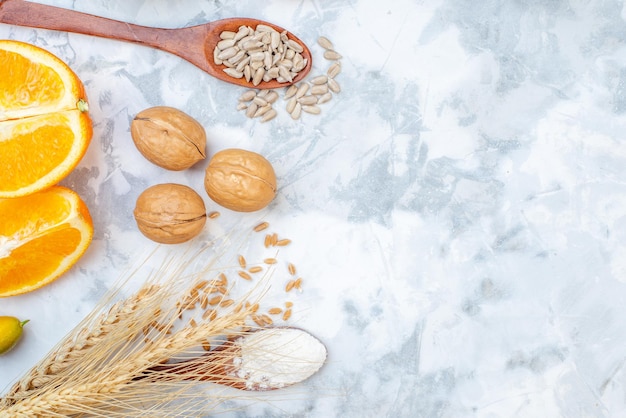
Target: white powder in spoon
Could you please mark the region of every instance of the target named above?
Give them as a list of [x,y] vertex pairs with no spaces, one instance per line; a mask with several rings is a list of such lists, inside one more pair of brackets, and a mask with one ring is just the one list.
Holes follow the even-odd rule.
[[234,364],[237,369],[237,377],[244,379],[248,390],[268,390],[282,388],[303,381],[318,371],[325,361],[327,354],[326,348],[320,341],[310,334],[300,329],[294,328],[282,328],[278,327],[265,329],[247,335],[236,340],[241,352],[239,357],[234,358]]

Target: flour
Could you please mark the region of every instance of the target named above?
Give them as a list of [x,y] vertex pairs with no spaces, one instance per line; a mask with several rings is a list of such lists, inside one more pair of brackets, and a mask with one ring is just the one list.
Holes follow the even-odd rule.
[[234,365],[238,368],[237,377],[244,379],[248,389],[257,390],[266,390],[280,388],[303,381],[318,371],[325,361],[327,354],[325,346],[313,336],[302,330],[294,328],[269,328],[248,335],[238,339],[236,343],[241,351],[241,355],[234,359]]

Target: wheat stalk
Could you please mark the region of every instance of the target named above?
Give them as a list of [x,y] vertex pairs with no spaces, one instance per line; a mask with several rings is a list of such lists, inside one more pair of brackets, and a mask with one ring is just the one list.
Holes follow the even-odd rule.
[[131,315],[140,305],[140,301],[143,294],[138,294],[125,300],[116,303],[104,314],[100,315],[97,321],[91,327],[79,327],[76,338],[67,338],[54,350],[35,367],[31,370],[17,382],[0,402],[0,408],[13,404],[16,399],[28,397],[34,390],[51,382],[58,375],[84,356],[88,350],[100,341],[120,322],[121,318]]
[[[165,261],[137,292],[124,300],[111,304],[120,289],[111,294],[71,333],[50,354],[14,385],[7,395],[0,400],[0,416],[14,417],[61,416],[81,415],[114,417],[151,416],[196,416],[199,410],[216,407],[233,396],[213,385],[209,397],[204,387],[197,387],[205,379],[230,385],[237,382],[237,378],[225,374],[224,364],[233,359],[228,350],[214,351],[208,358],[202,345],[213,338],[239,335],[250,327],[247,322],[255,313],[254,304],[245,301],[258,301],[259,296],[253,297],[250,291],[218,316],[209,318],[195,317],[193,322],[186,322],[187,308],[194,307],[200,300],[203,294],[197,290],[210,270],[210,264],[197,272],[188,272],[192,260],[197,258],[197,253],[176,262],[174,256]],[[185,359],[186,368],[162,368],[165,361]]]

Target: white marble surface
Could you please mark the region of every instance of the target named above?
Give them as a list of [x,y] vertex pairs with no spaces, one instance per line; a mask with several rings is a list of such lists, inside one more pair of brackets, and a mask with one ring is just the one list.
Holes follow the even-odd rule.
[[[147,186],[166,181],[182,182],[202,191],[203,163],[184,173],[164,172],[143,160],[130,141],[129,124],[136,112],[154,105],[176,106],[198,119],[207,129],[210,153],[233,146],[260,152],[275,165],[280,192],[268,210],[254,214],[223,213],[205,232],[216,235],[231,227],[247,229],[262,217],[295,242],[290,255],[305,280],[294,321],[320,338],[329,346],[329,364],[307,384],[226,416],[277,417],[616,417],[626,414],[626,8],[622,1],[544,1],[364,0],[336,1],[109,0],[91,1],[48,0],[44,2],[134,23],[173,28],[234,16],[259,17],[288,28],[313,47],[315,74],[326,69],[316,37],[326,35],[343,55],[342,92],[317,115],[293,122],[284,111],[270,124],[248,119],[234,108],[242,89],[217,81],[172,55],[131,44],[77,35],[0,25],[0,37],[27,41],[48,49],[66,61],[83,80],[90,98],[95,133],[87,154],[75,172],[63,182],[81,193],[94,216],[96,237],[87,254],[71,272],[53,284],[31,294],[0,300],[0,313],[32,318],[19,349],[0,359],[0,391],[25,372],[85,316],[124,270],[153,246],[136,231],[132,215],[135,197]],[[218,209],[203,193],[210,210]]]

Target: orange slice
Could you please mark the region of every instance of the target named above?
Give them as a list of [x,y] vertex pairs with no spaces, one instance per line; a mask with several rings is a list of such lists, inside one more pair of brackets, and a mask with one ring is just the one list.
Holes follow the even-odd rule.
[[30,44],[11,40],[0,40],[0,66],[2,73],[0,80],[0,168],[0,198],[18,197],[33,193],[56,184],[73,170],[85,153],[92,136],[92,123],[88,113],[87,99],[82,82],[66,64],[50,52]]
[[74,265],[87,249],[93,237],[93,225],[87,206],[75,192],[67,188],[59,186],[53,186],[43,191],[18,198],[0,199],[0,297],[12,296],[32,291],[52,282]]

